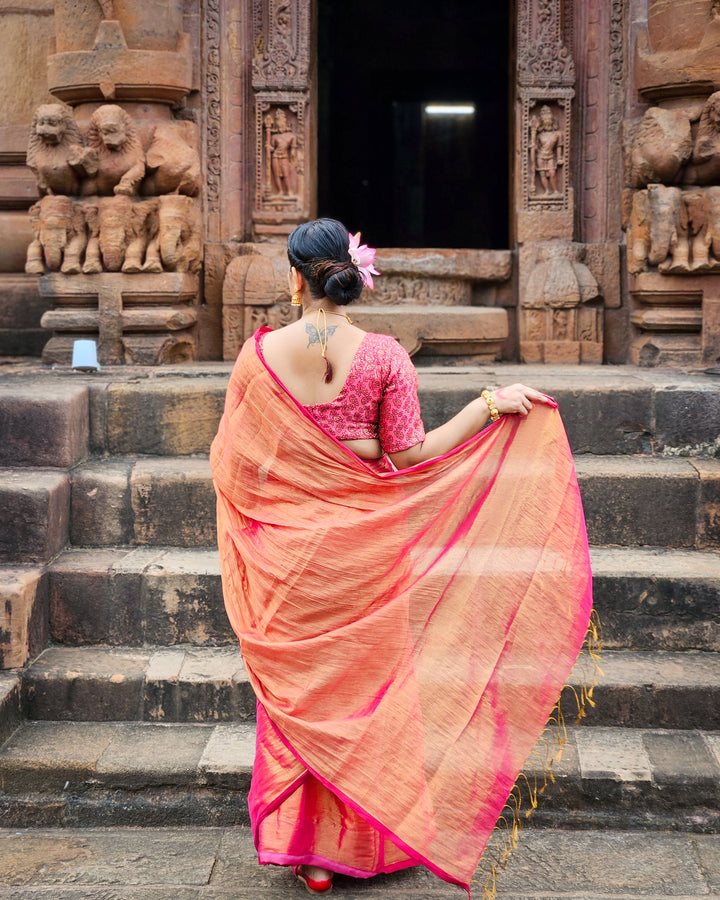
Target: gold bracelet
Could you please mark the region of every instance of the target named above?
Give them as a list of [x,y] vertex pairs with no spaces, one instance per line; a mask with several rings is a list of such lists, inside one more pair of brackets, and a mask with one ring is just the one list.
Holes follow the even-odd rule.
[[491,422],[494,423],[500,418],[500,414],[495,404],[492,394],[487,390],[483,390],[480,396],[486,403],[489,409]]

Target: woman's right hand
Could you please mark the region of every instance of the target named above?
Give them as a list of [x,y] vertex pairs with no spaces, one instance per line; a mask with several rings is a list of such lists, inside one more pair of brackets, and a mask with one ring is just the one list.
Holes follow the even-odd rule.
[[516,414],[522,416],[527,416],[536,401],[557,409],[557,403],[550,397],[530,387],[517,383],[491,392],[496,408],[501,415],[507,415]]

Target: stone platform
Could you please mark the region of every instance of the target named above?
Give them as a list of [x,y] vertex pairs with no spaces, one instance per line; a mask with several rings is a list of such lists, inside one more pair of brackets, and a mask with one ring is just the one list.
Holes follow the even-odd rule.
[[[249,827],[230,828],[50,829],[0,831],[0,900],[267,900],[298,900],[308,895],[285,867],[257,867]],[[591,830],[574,833],[530,829],[520,834],[519,845],[499,877],[497,900],[670,900],[709,900],[720,896],[720,837],[716,835],[688,835],[659,832],[649,834]],[[465,894],[420,867],[363,881],[337,875],[332,896],[350,900],[460,900]],[[472,884],[473,900],[482,896],[481,885]]]

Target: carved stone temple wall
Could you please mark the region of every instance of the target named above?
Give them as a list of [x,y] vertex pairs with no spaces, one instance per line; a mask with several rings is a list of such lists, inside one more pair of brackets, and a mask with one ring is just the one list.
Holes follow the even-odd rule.
[[[0,355],[41,355],[47,363],[67,364],[76,338],[94,338],[104,364],[154,364],[195,359],[233,359],[243,339],[259,324],[291,321],[284,244],[289,230],[318,211],[318,4],[327,0],[20,0],[0,8],[0,110]],[[494,75],[506,87],[513,112],[509,190],[510,232],[505,250],[379,248],[380,288],[361,298],[358,318],[367,327],[394,331],[419,360],[491,361],[497,358],[538,363],[609,363],[713,365],[720,363],[720,3],[705,0],[516,0],[509,69]]]
[[673,363],[718,365],[720,357],[720,4],[711,0],[678,0],[672,4],[649,0],[646,25],[637,32],[634,63],[635,85],[642,107],[625,122],[625,180],[624,203],[631,312],[630,361],[642,365]]

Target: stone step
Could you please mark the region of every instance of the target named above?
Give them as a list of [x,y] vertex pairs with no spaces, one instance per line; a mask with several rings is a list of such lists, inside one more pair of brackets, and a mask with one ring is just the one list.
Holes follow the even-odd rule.
[[[31,719],[69,721],[237,722],[255,719],[255,698],[237,647],[205,648],[179,646],[168,648],[49,647],[27,668],[22,677],[23,712]],[[582,724],[643,727],[720,729],[720,654],[695,651],[605,651],[600,664],[604,675],[594,689],[594,706],[588,706]],[[577,709],[571,689],[567,689],[562,704],[569,720]],[[578,674],[570,681],[573,686],[579,685]]]
[[0,744],[7,740],[21,723],[22,715],[21,690],[21,677],[18,673],[0,672]]
[[[73,545],[93,547],[123,544],[134,546],[174,545],[191,547],[210,546],[215,543],[215,496],[207,457],[126,458],[89,461],[78,466],[72,472],[72,504],[70,537]],[[720,548],[720,529],[717,524],[720,501],[720,459],[578,455],[575,460],[591,544],[604,544],[669,547]]]
[[[253,724],[66,723],[37,721],[22,724],[0,749],[0,814],[5,827],[119,825],[230,825],[247,821],[246,797],[253,764],[254,734]],[[720,831],[720,732],[612,728],[598,726],[569,729],[562,758],[553,768],[555,780],[544,793],[534,817],[540,824],[625,827],[652,826],[701,831]],[[541,739],[535,752],[545,759],[546,743]],[[534,752],[525,769],[532,782]]]
[[[91,375],[33,366],[5,367],[0,380],[0,406],[10,439],[0,450],[0,465],[69,466],[88,455],[187,455],[207,453],[218,424],[231,368],[230,363],[197,363],[159,367],[116,367]],[[658,369],[639,369],[628,366],[543,366],[495,365],[462,367],[418,366],[420,398],[426,426],[434,429],[484,389],[520,381],[546,391],[557,399],[575,453],[717,456],[720,449],[720,379],[710,375]]]
[[2,512],[0,523],[0,563],[42,564],[47,562],[66,545],[69,536],[70,478],[64,471],[48,469],[0,468],[0,508]]
[[[0,900],[236,900],[296,900],[306,896],[287,866],[258,866],[250,827],[201,828],[186,825],[182,827],[110,828],[63,828],[3,829],[0,833],[0,881],[14,886],[0,889]],[[642,830],[612,830],[601,827],[561,830],[534,828],[534,815],[518,836],[518,845],[497,878],[497,900],[608,900],[613,897],[628,900],[706,900],[717,897],[720,880],[720,835]],[[346,900],[457,900],[465,895],[421,866],[361,880],[340,873],[333,878],[333,892]],[[486,879],[479,870],[472,882],[472,897],[479,900]]]
[[0,567],[0,669],[18,668],[23,666],[40,652],[48,641],[49,611],[48,574],[45,567],[18,566],[14,567]]
[[[196,646],[237,644],[224,610],[218,553],[213,549],[152,548],[115,548],[90,550],[72,549],[60,554],[48,569],[51,639],[63,645],[102,644],[125,646],[191,644]],[[591,551],[594,575],[594,601],[603,626],[605,644],[608,649],[678,650],[693,649],[720,652],[720,553],[685,550],[593,547]]]

